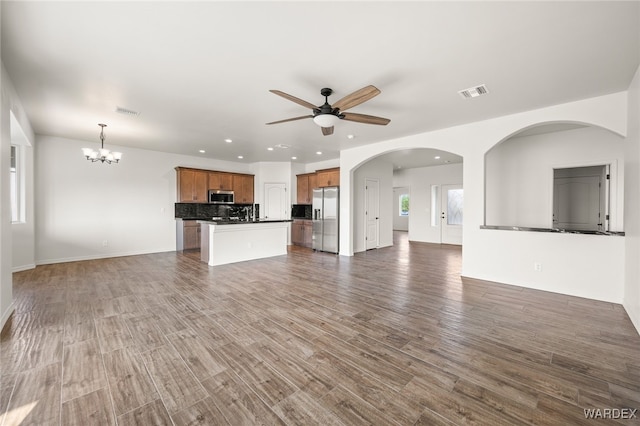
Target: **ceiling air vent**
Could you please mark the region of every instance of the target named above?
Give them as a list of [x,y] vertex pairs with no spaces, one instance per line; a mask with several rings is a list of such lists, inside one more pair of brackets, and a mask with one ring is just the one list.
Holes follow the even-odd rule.
[[488,90],[484,84],[476,86],[475,86],[458,92],[462,98],[467,99],[477,97],[488,93]]
[[140,112],[135,111],[117,106],[115,112],[125,115],[134,116],[136,116],[140,115]]

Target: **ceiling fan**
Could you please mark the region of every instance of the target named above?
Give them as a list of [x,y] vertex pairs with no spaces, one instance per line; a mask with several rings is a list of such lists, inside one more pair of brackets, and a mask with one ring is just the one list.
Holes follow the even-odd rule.
[[385,118],[362,114],[343,112],[349,109],[367,101],[381,93],[375,86],[369,85],[348,95],[331,105],[328,102],[328,98],[334,91],[329,88],[324,88],[320,90],[321,95],[325,97],[325,103],[320,106],[316,106],[308,102],[278,90],[270,90],[270,92],[303,106],[312,110],[312,115],[307,115],[266,123],[268,125],[310,118],[318,125],[322,128],[322,132],[325,136],[333,134],[335,124],[340,120],[344,120],[368,124],[383,125],[389,124],[390,120]]

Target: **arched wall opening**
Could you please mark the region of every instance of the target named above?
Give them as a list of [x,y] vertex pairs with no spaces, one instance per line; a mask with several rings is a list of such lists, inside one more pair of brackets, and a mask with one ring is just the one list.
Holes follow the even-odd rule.
[[[361,252],[369,249],[389,246],[393,244],[394,217],[397,201],[394,197],[394,187],[403,187],[407,189],[411,205],[408,220],[408,239],[414,241],[441,243],[440,197],[436,199],[437,205],[433,204],[433,195],[436,191],[439,197],[441,189],[447,185],[463,186],[462,165],[463,158],[455,153],[432,148],[423,147],[407,149],[393,149],[382,152],[358,164],[351,172],[352,228],[353,253]],[[462,225],[458,229],[461,245],[462,241]],[[371,205],[371,200],[378,205]]]
[[[512,134],[500,141],[485,154],[485,192],[484,225],[550,229],[557,227],[554,217],[554,170],[566,170],[584,167],[608,166],[610,178],[607,183],[606,193],[609,218],[607,223],[609,231],[623,231],[624,157],[624,138],[612,131],[585,123],[565,122],[546,122],[530,126]],[[603,185],[602,194],[604,200],[605,190]]]

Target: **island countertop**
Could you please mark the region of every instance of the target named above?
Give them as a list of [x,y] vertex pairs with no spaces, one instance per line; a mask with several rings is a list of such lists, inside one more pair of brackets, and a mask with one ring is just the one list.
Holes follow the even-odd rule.
[[261,220],[255,221],[197,220],[201,227],[201,260],[213,266],[283,255],[287,254],[288,232],[290,220]]
[[266,219],[259,219],[247,221],[245,220],[214,219],[195,219],[200,223],[212,225],[236,225],[251,224],[268,223],[272,223],[293,222],[289,219],[280,219],[276,220]]

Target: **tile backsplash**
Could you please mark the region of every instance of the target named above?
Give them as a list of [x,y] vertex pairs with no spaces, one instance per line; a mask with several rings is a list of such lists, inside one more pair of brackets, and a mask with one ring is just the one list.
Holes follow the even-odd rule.
[[244,218],[247,213],[252,217],[255,209],[255,218],[259,217],[259,204],[249,205],[244,205],[234,204],[230,205],[222,204],[210,204],[188,203],[175,203],[175,218],[188,219],[210,219],[214,217],[220,217],[224,218],[237,217]]

